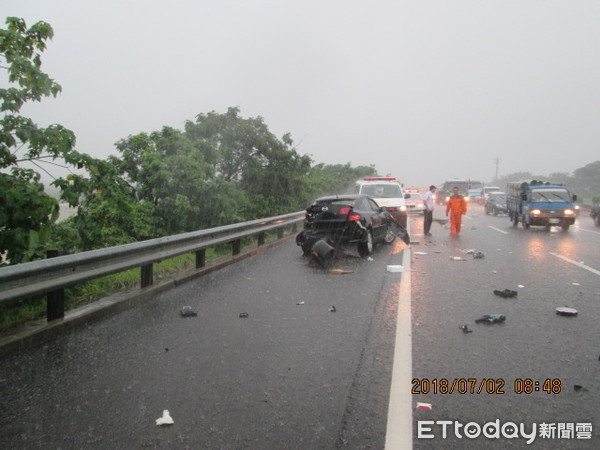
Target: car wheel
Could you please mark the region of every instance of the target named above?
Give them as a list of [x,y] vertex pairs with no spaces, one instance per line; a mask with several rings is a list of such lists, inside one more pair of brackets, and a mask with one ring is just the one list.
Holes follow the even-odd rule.
[[388,226],[385,233],[384,238],[384,243],[388,244],[388,245],[393,243],[394,242],[396,238],[396,234],[392,228]]
[[364,240],[358,244],[358,251],[360,256],[363,257],[367,256],[371,254],[372,254],[374,246],[373,238],[371,230],[367,230],[366,233]]

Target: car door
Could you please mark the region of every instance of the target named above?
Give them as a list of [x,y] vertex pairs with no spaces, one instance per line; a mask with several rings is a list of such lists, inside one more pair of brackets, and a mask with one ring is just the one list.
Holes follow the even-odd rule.
[[387,217],[388,213],[381,208],[375,201],[369,198],[365,198],[365,216],[370,216],[370,220],[373,233],[373,238],[377,241],[383,239],[387,230]]

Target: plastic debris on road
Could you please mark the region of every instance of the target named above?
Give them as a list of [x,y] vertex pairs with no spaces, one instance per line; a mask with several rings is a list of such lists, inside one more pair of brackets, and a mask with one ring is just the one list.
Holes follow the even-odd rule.
[[417,251],[413,253],[416,255],[426,255],[429,253],[425,252]]
[[463,258],[458,256],[450,256],[450,260],[457,261],[465,261],[467,260]]
[[482,259],[486,256],[481,252],[474,252],[472,255],[474,259]]
[[390,272],[404,272],[404,266],[400,265],[387,265],[387,271]]
[[239,315],[240,318],[248,318],[249,316],[248,312],[241,312]]
[[506,318],[504,315],[498,314],[492,314],[488,315],[484,315],[480,318],[475,320],[476,323],[483,323],[487,324],[502,323],[504,322]]
[[459,327],[463,332],[464,333],[470,333],[473,331],[468,328],[468,325],[464,324]]
[[171,425],[175,424],[168,410],[166,408],[164,411],[163,409],[163,414],[161,418],[156,419],[156,425],[158,426]]
[[193,317],[197,316],[197,313],[194,311],[193,310],[191,306],[185,306],[181,309],[180,313],[182,317]]
[[303,301],[299,301],[301,302],[297,302],[296,305],[303,305],[306,303]]
[[517,297],[518,293],[518,292],[513,290],[507,289],[505,289],[501,291],[499,290],[494,290],[493,292],[494,294],[503,298],[512,298]]
[[573,282],[572,285],[575,286],[580,286],[580,283],[577,282]]
[[417,402],[416,407],[418,409],[432,410],[432,405],[429,403],[421,402]]
[[569,307],[564,306],[566,307],[560,307],[556,308],[556,314],[564,316],[575,316],[579,313],[576,309]]
[[336,312],[337,310],[335,306],[336,305],[332,305],[328,310],[330,312]]
[[520,288],[524,288],[526,286],[522,285],[519,285],[516,287]]

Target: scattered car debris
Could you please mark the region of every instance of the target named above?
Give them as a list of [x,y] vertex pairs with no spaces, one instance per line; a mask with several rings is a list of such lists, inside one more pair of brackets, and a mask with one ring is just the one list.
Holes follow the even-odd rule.
[[585,388],[581,385],[575,384],[574,386],[574,390],[577,391],[587,391],[589,390]]
[[416,407],[416,409],[419,409],[432,410],[432,405],[429,403],[421,402],[417,402]]
[[556,309],[556,313],[557,315],[568,316],[575,316],[579,313],[576,309],[569,307],[559,307],[557,308]]
[[306,303],[303,301],[299,301],[301,302],[297,302],[296,305],[303,305]]
[[516,287],[520,288],[524,288],[526,286],[522,285],[519,285]]
[[426,255],[429,253],[425,252],[417,251],[413,253],[416,255]]
[[182,317],[193,317],[197,316],[197,313],[194,311],[193,310],[191,306],[185,306],[181,309],[180,313]]
[[163,414],[161,418],[156,419],[156,426],[172,425],[175,423],[170,415],[169,410],[165,409],[164,411],[163,409]]
[[400,265],[388,265],[387,267],[387,271],[390,272],[404,272],[404,266]]
[[368,256],[367,261],[373,261],[375,260],[371,257],[369,257]]
[[577,282],[573,282],[572,285],[575,286],[580,286],[580,283]]
[[472,255],[474,259],[482,259],[486,256],[481,252],[474,252]]
[[418,241],[410,241],[409,245],[418,245],[421,243]]
[[475,320],[476,323],[483,323],[487,324],[502,323],[504,322],[506,318],[504,315],[498,314],[492,314],[488,315],[484,315],[480,318]]
[[332,305],[328,310],[330,312],[336,312],[337,310],[335,306],[336,305]]
[[239,315],[240,318],[248,318],[249,316],[248,312],[241,312]]
[[467,260],[463,258],[458,256],[450,256],[450,260],[457,261],[465,261]]
[[494,290],[493,292],[494,294],[503,298],[512,298],[517,297],[518,293],[518,292],[513,290],[507,289],[505,289],[501,291],[499,290]]
[[463,332],[464,333],[470,333],[473,331],[469,329],[467,324],[464,324],[459,327]]
[[475,249],[465,249],[464,252],[466,254],[473,254],[477,252]]
[[339,269],[331,269],[330,268],[329,273],[338,275],[345,274],[353,273],[354,272],[353,270],[341,269],[337,268]]

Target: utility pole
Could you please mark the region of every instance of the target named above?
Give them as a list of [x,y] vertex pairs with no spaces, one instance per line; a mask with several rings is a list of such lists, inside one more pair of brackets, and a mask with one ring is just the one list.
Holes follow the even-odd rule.
[[499,166],[500,159],[499,158],[495,158],[495,167],[496,165],[495,174],[495,181],[498,180]]

